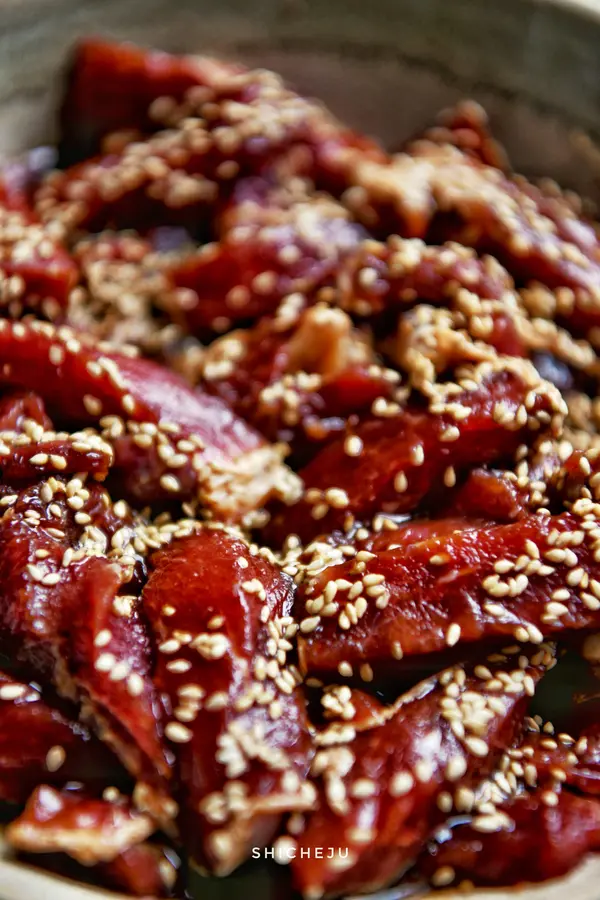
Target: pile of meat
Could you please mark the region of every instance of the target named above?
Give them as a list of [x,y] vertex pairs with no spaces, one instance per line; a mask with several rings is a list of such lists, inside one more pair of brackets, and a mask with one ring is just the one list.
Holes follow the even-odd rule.
[[600,656],[600,233],[578,199],[549,182],[536,185],[512,173],[480,107],[465,102],[395,154],[338,123],[327,110],[287,89],[276,75],[202,58],[172,56],[89,40],[78,48],[63,107],[56,169],[39,152],[6,168],[0,188],[0,795],[9,806],[6,840],[19,855],[133,894],[178,895],[186,866],[224,877],[250,857],[274,855],[304,900],[371,892],[406,878],[411,885],[507,884],[562,875],[600,845],[600,713],[594,700],[575,705],[571,721],[551,724],[535,712],[537,684],[569,652],[596,664]]

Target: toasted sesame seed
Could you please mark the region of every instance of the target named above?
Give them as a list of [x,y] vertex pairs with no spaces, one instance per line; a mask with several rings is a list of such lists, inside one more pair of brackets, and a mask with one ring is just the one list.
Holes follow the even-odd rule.
[[16,683],[6,684],[0,686],[0,699],[7,701],[18,699],[24,696],[28,692],[29,688],[25,685]]
[[394,489],[399,493],[403,493],[407,491],[408,487],[408,481],[405,473],[401,471],[396,474],[394,481]]
[[160,483],[161,487],[167,491],[172,492],[177,492],[181,490],[181,485],[178,479],[174,475],[170,474],[163,474],[160,479]]
[[450,647],[455,646],[459,640],[461,635],[461,626],[457,623],[452,623],[448,628],[446,634],[446,644]]
[[455,870],[450,866],[442,866],[435,871],[431,877],[431,884],[435,887],[444,887],[450,885],[455,880],[456,876]]
[[465,758],[461,756],[454,756],[449,759],[445,770],[446,776],[450,781],[457,781],[467,772],[467,763]]
[[127,679],[127,689],[129,694],[134,697],[140,696],[144,691],[144,687],[145,687],[143,678],[137,673],[131,673]]
[[165,667],[168,671],[175,673],[184,673],[188,671],[192,668],[192,664],[190,661],[183,659],[177,659],[168,662]]
[[94,645],[99,648],[104,647],[109,644],[112,638],[112,634],[110,630],[104,629],[97,633],[94,639]]
[[487,756],[489,752],[489,748],[486,742],[480,738],[474,737],[466,737],[464,743],[468,750],[476,756],[481,757]]
[[389,788],[390,795],[393,797],[400,797],[405,795],[411,791],[414,786],[414,779],[410,772],[409,771],[395,773],[391,780]]
[[178,722],[169,722],[165,728],[165,734],[168,739],[176,743],[186,743],[192,740],[193,733],[189,728]]
[[45,761],[46,769],[50,772],[57,772],[62,766],[66,759],[66,752],[62,746],[56,745],[49,749],[46,755]]
[[356,435],[352,435],[347,437],[344,443],[344,450],[346,454],[351,457],[358,457],[362,453],[363,447],[363,441]]

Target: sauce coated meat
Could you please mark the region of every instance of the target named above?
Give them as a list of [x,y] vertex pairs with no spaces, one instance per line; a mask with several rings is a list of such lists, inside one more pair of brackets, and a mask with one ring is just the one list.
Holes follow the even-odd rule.
[[567,649],[589,667],[589,699],[597,695],[600,618],[600,408],[599,401],[600,249],[598,229],[573,194],[516,175],[477,104],[462,102],[392,155],[374,139],[346,127],[318,102],[301,96],[274,74],[204,57],[184,57],[90,38],[77,48],[60,114],[59,168],[46,172],[26,161],[8,167],[0,177],[0,789],[7,843],[28,862],[134,896],[203,896],[203,878],[235,875],[256,894],[251,857],[273,856],[286,893],[310,900],[383,890],[538,882],[563,875],[600,847],[600,721],[593,698],[572,735],[539,718],[537,705]]

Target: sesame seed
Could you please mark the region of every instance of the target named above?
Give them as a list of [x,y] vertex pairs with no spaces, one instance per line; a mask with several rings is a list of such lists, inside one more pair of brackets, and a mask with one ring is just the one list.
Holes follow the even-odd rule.
[[190,661],[183,659],[177,659],[168,662],[165,667],[169,672],[176,673],[184,673],[188,671],[192,668],[192,664]]
[[112,638],[112,634],[110,630],[104,629],[97,633],[94,639],[94,645],[99,648],[104,647],[109,644]]
[[320,616],[314,616],[303,620],[300,623],[300,631],[304,634],[310,633],[314,631],[319,625],[321,620]]
[[407,491],[408,487],[408,481],[405,473],[401,471],[396,474],[394,481],[394,488],[397,493],[403,493]]
[[362,778],[354,782],[350,791],[351,796],[358,798],[367,798],[373,796],[377,793],[377,786],[375,782],[370,779]]
[[366,682],[370,682],[373,681],[374,675],[372,668],[369,664],[365,663],[359,667],[359,673],[362,680]]
[[481,757],[487,756],[489,752],[489,748],[487,744],[483,739],[475,737],[466,737],[464,743],[468,750],[476,756]]
[[102,411],[102,402],[98,398],[93,396],[94,395],[86,394],[83,397],[83,404],[86,410],[89,414],[93,416],[97,416],[101,415]]
[[169,722],[165,728],[165,736],[174,743],[187,743],[193,739],[193,732],[184,725],[178,722]]
[[426,783],[431,780],[434,772],[434,765],[430,760],[422,759],[417,761],[414,767],[415,776],[417,780],[423,783]]
[[450,647],[455,646],[459,640],[461,635],[461,626],[457,623],[452,623],[448,628],[446,634],[446,644]]
[[473,829],[482,833],[493,833],[509,827],[511,821],[503,814],[497,813],[487,815],[474,817],[471,823]]
[[450,885],[455,880],[456,874],[454,869],[450,866],[442,866],[435,871],[431,877],[431,884],[435,887],[444,887]]
[[454,756],[449,759],[445,770],[446,778],[451,781],[457,781],[467,772],[467,763],[465,758],[461,756]]
[[438,566],[445,565],[448,561],[448,557],[443,554],[434,554],[429,558],[429,562],[431,565]]
[[363,441],[356,435],[352,435],[347,437],[344,443],[344,450],[346,454],[351,457],[358,457],[362,453],[363,447]]
[[65,358],[65,353],[63,348],[59,345],[52,345],[49,350],[49,357],[50,361],[53,365],[57,366],[61,365]]
[[25,685],[15,683],[7,684],[0,686],[0,699],[7,701],[18,699],[24,696],[28,692],[29,688]]
[[437,805],[439,809],[443,812],[448,813],[452,810],[454,804],[452,795],[447,792],[441,792],[437,798]]
[[38,465],[42,466],[47,464],[49,460],[48,454],[43,453],[39,453],[29,458],[30,464],[38,466]]
[[167,491],[172,492],[177,492],[181,490],[181,485],[178,479],[174,475],[170,474],[165,474],[160,477],[160,483],[161,487]]
[[390,795],[393,797],[400,797],[409,793],[414,788],[414,777],[407,771],[395,773],[391,780],[389,788]]
[[50,772],[57,772],[62,766],[66,759],[66,752],[62,746],[57,745],[50,748],[47,753],[45,761],[46,769]]
[[116,659],[114,655],[110,653],[101,653],[96,660],[94,667],[97,671],[104,672],[110,672],[116,663]]
[[403,649],[399,641],[394,641],[391,648],[392,655],[395,659],[400,660],[403,658],[404,654]]
[[127,689],[129,694],[134,697],[140,696],[144,691],[144,687],[145,687],[143,678],[137,673],[131,673],[127,679]]

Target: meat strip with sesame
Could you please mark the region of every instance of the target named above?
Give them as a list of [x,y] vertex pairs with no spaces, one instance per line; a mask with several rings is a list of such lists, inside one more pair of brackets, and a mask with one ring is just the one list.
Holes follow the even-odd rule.
[[39,853],[52,852],[64,852],[86,865],[112,861],[124,851],[142,842],[154,832],[155,826],[151,819],[132,808],[127,799],[114,790],[116,797],[111,800],[88,797],[75,791],[59,791],[47,785],[43,785],[35,789],[26,805],[24,812],[8,825],[6,836],[10,845],[20,850]]
[[356,521],[363,522],[377,512],[402,513],[412,511],[440,484],[448,465],[458,474],[475,466],[511,457],[523,442],[548,429],[551,434],[560,427],[564,406],[560,396],[539,378],[531,365],[521,360],[502,359],[461,370],[461,380],[435,386],[428,407],[418,401],[409,403],[404,410],[397,403],[377,402],[373,405],[373,418],[359,424],[353,433],[360,439],[360,453],[347,453],[347,439],[338,438],[326,447],[299,473],[304,483],[304,494],[295,504],[273,510],[273,518],[265,533],[268,539],[281,544],[291,532],[305,542],[318,534],[337,529],[349,531]]
[[[523,655],[523,665],[514,656],[500,655],[496,662],[474,667],[456,666],[419,685],[386,710],[355,724],[352,720],[317,737],[319,748],[312,767],[320,784],[318,804],[293,842],[297,850],[291,864],[295,885],[307,899],[371,891],[389,884],[411,865],[423,842],[475,786],[492,770],[503,752],[518,737],[528,700],[544,671],[555,663],[552,649],[544,645]],[[479,814],[481,829],[502,822],[502,814],[486,807]],[[332,858],[317,858],[316,847],[348,848],[347,856],[336,852]]]
[[153,112],[163,112],[181,102],[189,89],[195,87],[205,90],[207,102],[215,97],[215,91],[243,69],[239,66],[204,57],[177,56],[160,51],[143,50],[131,44],[110,42],[94,37],[81,41],[76,47],[61,113],[61,151],[69,164],[85,159],[101,149],[103,139],[117,131],[135,137],[155,131],[159,126]]
[[486,833],[470,824],[460,824],[453,828],[450,837],[441,843],[432,845],[430,853],[419,861],[419,871],[429,879],[433,887],[440,888],[463,883],[492,886],[522,885],[554,879],[566,874],[583,860],[587,854],[600,849],[600,801],[590,797],[583,797],[564,791],[556,795],[556,804],[545,804],[540,792],[524,793],[498,806],[498,816],[507,818],[509,826]]
[[90,732],[84,725],[78,723],[44,698],[38,688],[18,680],[6,673],[0,671],[0,797],[2,801],[18,804],[24,804],[31,792],[41,781],[58,787],[70,781],[83,783],[92,789],[110,783],[126,783],[127,777],[117,760]]
[[525,720],[528,728],[519,744],[506,752],[488,785],[495,800],[507,820],[503,828],[486,832],[473,826],[473,821],[467,822],[449,819],[448,823],[428,845],[417,864],[419,871],[426,875],[434,887],[443,887],[467,878],[470,882],[495,885],[542,881],[564,875],[589,852],[598,849],[600,836],[600,812],[598,770],[598,725],[583,729],[577,739],[566,733],[557,733],[553,726],[536,718]]
[[174,753],[181,787],[180,831],[192,858],[221,876],[230,872],[248,857],[252,847],[268,844],[286,811],[309,809],[314,801],[314,790],[307,780],[311,748],[298,670],[287,659],[297,627],[290,614],[293,594],[292,580],[277,569],[266,555],[253,552],[243,539],[216,527],[174,543],[153,560],[154,567],[143,593],[143,602],[157,642],[155,683],[168,698],[171,714],[164,731]]
[[221,234],[219,242],[204,245],[194,255],[186,256],[170,270],[169,276],[176,288],[172,294],[172,312],[175,317],[179,309],[189,331],[202,335],[212,330],[222,331],[239,321],[250,322],[260,316],[274,312],[280,302],[290,294],[312,295],[318,286],[334,275],[340,261],[366,236],[362,227],[351,221],[347,210],[331,198],[312,193],[305,184],[292,182],[284,187],[263,178],[252,178],[239,181],[220,219]]
[[312,674],[338,672],[341,663],[357,674],[365,666],[371,679],[376,675],[399,673],[423,657],[455,647],[463,655],[479,642],[507,640],[541,642],[545,636],[594,627],[600,622],[600,582],[597,578],[597,532],[594,519],[586,529],[584,500],[570,512],[555,516],[535,514],[511,524],[470,529],[373,554],[329,568],[307,581],[297,601],[305,606],[305,618],[300,620],[299,656],[301,669]]
[[115,457],[113,471],[123,491],[140,504],[168,499],[198,499],[223,517],[235,519],[258,506],[274,493],[296,493],[296,478],[281,464],[282,449],[267,444],[261,436],[235,416],[220,400],[191,389],[179,376],[149,361],[138,359],[66,328],[56,329],[48,323],[36,322],[5,324],[0,329],[0,350],[4,362],[0,382],[37,390],[52,413],[64,422],[80,425],[105,423],[103,438],[113,445]]
[[343,311],[319,304],[294,313],[289,297],[274,317],[263,317],[252,328],[238,329],[215,341],[205,351],[201,365],[202,383],[206,390],[220,397],[269,439],[286,442],[291,446],[293,463],[305,462],[334,437],[346,433],[349,421],[356,422],[368,416],[374,402],[390,402],[395,399],[400,378],[397,372],[381,365],[369,341]]
[[33,312],[45,318],[64,320],[70,295],[78,280],[79,274],[77,266],[57,236],[55,227],[50,223],[43,225],[20,197],[17,202],[0,181],[0,313],[16,319],[26,312]]
[[[135,596],[126,604],[116,602],[123,585],[131,577],[130,564],[123,556],[123,563],[100,556],[96,532],[88,530],[103,520],[95,515],[94,502],[106,496],[97,485],[85,489],[79,479],[73,485],[54,479],[3,497],[4,512],[0,524],[0,648],[29,672],[54,686],[61,696],[81,704],[81,715],[112,748],[133,776],[156,787],[158,814],[168,817],[172,805],[163,792],[171,770],[162,740],[162,727],[157,692],[150,678],[152,646]],[[106,543],[111,537],[100,529]]]

